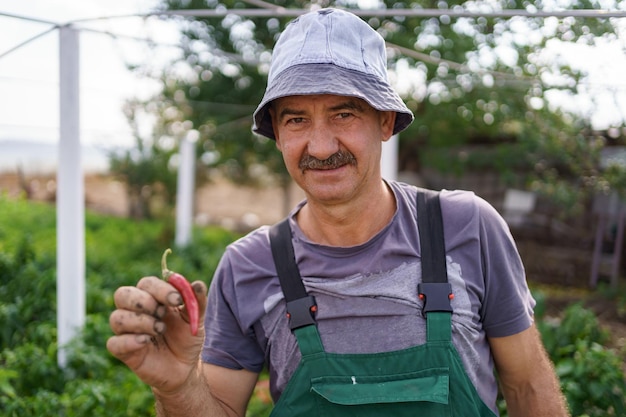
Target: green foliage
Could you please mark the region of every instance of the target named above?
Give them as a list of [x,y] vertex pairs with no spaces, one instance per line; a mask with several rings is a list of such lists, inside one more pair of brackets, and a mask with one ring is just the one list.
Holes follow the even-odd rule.
[[[626,411],[626,381],[623,369],[623,361],[618,354],[607,346],[610,340],[610,334],[600,324],[595,314],[580,303],[574,303],[567,307],[558,318],[545,317],[547,299],[544,293],[538,292],[534,295],[537,302],[535,313],[536,323],[548,354],[553,363],[563,391],[568,403],[572,417],[600,417],[623,416]],[[506,403],[500,398],[498,405],[502,417],[507,417]]]
[[[163,250],[172,244],[169,225],[152,221],[139,222],[86,213],[86,243],[87,313],[85,325],[80,335],[67,346],[68,364],[64,370],[57,366],[55,241],[55,210],[52,206],[0,197],[0,415],[9,417],[52,416],[83,417],[115,416],[141,417],[154,415],[154,400],[150,389],[122,364],[110,355],[104,346],[111,333],[107,319],[114,308],[113,291],[121,285],[134,285],[142,275],[160,275],[160,258]],[[189,249],[175,249],[171,260],[172,266],[191,278],[209,281],[226,244],[237,236],[220,229],[207,228],[195,230],[194,243]]]
[[626,381],[624,377],[622,359],[612,350],[605,347],[610,338],[608,331],[602,328],[595,314],[578,303],[570,306],[564,311],[561,320],[543,320],[538,323],[546,348],[554,364],[573,416],[590,417],[623,416],[626,412]]

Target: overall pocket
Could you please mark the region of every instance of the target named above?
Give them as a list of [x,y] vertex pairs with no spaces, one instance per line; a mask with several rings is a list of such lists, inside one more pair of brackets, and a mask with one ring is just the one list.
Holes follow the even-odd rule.
[[401,374],[370,376],[372,375],[330,376],[319,377],[311,379],[311,391],[316,394],[317,403],[320,409],[320,414],[326,417],[335,416],[357,416],[361,417],[378,416],[413,416],[418,415],[426,417],[431,416],[443,417],[450,416],[449,399],[449,368],[432,368],[421,371]]

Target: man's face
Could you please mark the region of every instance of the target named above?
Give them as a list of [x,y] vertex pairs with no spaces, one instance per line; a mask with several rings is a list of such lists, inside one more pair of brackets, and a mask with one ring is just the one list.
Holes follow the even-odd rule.
[[282,152],[286,166],[290,174],[305,192],[308,198],[324,204],[337,204],[348,201],[361,193],[365,193],[374,186],[380,186],[380,168],[381,144],[392,135],[395,118],[395,112],[379,112],[359,98],[331,95],[285,96],[274,101],[270,110],[278,149]]

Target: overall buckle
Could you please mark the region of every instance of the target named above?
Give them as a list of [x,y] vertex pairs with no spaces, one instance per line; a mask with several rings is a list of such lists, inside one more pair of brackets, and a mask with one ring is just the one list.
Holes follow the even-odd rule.
[[420,283],[418,286],[418,294],[420,299],[424,301],[423,313],[434,312],[452,312],[451,301],[454,297],[451,284],[447,283]]
[[292,330],[315,323],[314,317],[317,310],[317,305],[314,297],[309,295],[305,297],[294,300],[287,303],[287,315],[289,322],[290,329]]

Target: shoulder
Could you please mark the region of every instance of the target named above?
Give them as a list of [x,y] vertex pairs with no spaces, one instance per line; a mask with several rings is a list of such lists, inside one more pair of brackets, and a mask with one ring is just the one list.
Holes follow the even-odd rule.
[[[447,246],[452,247],[473,242],[483,246],[488,242],[499,242],[508,248],[512,246],[512,237],[507,223],[493,205],[472,191],[464,190],[450,190],[444,189],[439,192],[441,209]],[[399,205],[410,208],[405,213],[414,217],[416,212],[416,193],[423,189],[410,185],[391,181],[390,185],[396,194]]]
[[[454,225],[465,225],[469,223],[487,223],[499,226],[505,226],[504,220],[494,207],[488,202],[476,194],[472,191],[464,190],[450,190],[444,189],[439,191],[442,214],[445,223],[450,223]],[[400,182],[394,182],[392,181],[388,183],[393,190],[399,203],[409,207],[414,214],[416,210],[416,193],[425,189]]]
[[473,192],[468,190],[450,190],[444,189],[440,191],[442,205],[446,205],[447,209],[461,211],[470,209],[472,214],[491,215],[497,213],[492,205],[487,201]]
[[477,221],[483,224],[488,223],[496,226],[504,226],[505,222],[501,216],[491,204],[471,191],[461,190],[441,190],[441,197],[442,214],[446,220],[451,219],[462,222]]
[[209,303],[213,310],[212,315],[217,319],[234,315],[239,326],[249,330],[258,319],[264,315],[267,300],[272,299],[280,290],[269,242],[269,226],[263,226],[228,245],[214,274],[209,293]]
[[275,269],[269,241],[269,226],[262,226],[257,229],[238,239],[231,243],[226,247],[216,274],[215,279],[228,282],[228,285],[241,288],[242,284],[258,280],[260,278],[265,278],[275,276]]
[[250,252],[254,252],[261,248],[265,247],[269,248],[269,234],[270,226],[266,225],[263,225],[229,244],[226,248],[226,252],[231,255],[246,254]]
[[446,206],[446,209],[456,209],[460,211],[473,207],[476,209],[481,209],[484,207],[491,207],[489,203],[475,194],[473,191],[463,190],[446,190],[448,189],[436,190],[428,189],[401,182],[393,181],[389,181],[388,184],[396,195],[397,199],[402,200],[415,202],[417,192],[439,192],[442,207]]

